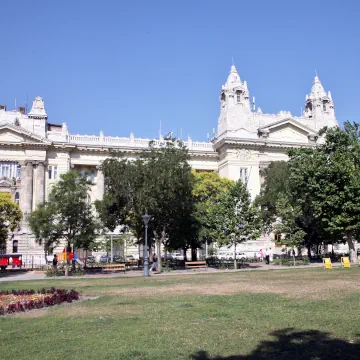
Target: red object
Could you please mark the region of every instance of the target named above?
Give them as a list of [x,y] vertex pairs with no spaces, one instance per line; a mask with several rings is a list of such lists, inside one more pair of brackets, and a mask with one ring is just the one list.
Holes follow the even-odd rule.
[[17,254],[15,255],[10,255],[0,254],[0,266],[2,267],[6,267],[10,265],[21,267],[22,265],[22,255]]

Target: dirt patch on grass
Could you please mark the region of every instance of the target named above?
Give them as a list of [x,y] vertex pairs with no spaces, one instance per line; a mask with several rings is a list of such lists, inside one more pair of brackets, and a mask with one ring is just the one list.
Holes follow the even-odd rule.
[[292,298],[302,298],[323,299],[352,293],[360,290],[360,282],[356,277],[352,278],[335,278],[311,276],[311,277],[305,276],[299,279],[294,276],[295,274],[287,274],[284,276],[281,275],[277,278],[273,276],[270,278],[266,276],[262,278],[252,276],[248,278],[233,276],[227,279],[219,278],[204,278],[202,282],[196,282],[186,281],[149,287],[136,287],[116,288],[108,289],[107,293],[131,297],[177,296],[180,295],[233,295],[239,293],[259,293],[276,294]]
[[119,316],[130,317],[141,314],[143,311],[142,309],[136,306],[109,306],[100,305],[96,306],[87,307],[79,306],[67,309],[59,314],[60,316],[73,317],[87,317],[92,316],[96,317],[103,316]]

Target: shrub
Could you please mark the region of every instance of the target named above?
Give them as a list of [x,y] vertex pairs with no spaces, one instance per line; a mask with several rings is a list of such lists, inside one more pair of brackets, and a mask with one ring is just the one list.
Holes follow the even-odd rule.
[[304,258],[301,260],[295,260],[295,265],[292,258],[281,258],[279,259],[274,259],[272,263],[274,265],[289,266],[308,265],[310,262],[308,258]]

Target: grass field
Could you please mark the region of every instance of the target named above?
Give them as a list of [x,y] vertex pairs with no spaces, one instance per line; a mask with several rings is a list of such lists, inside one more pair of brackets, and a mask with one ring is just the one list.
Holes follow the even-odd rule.
[[185,359],[201,360],[228,359],[276,359],[285,360],[360,359],[360,268],[326,270],[318,269],[260,271],[180,276],[154,276],[148,279],[140,278],[128,278],[51,280],[27,282],[0,282],[0,290],[49,287],[53,286],[81,291],[84,296],[99,297],[95,300],[84,301],[0,318],[0,359],[33,359]]

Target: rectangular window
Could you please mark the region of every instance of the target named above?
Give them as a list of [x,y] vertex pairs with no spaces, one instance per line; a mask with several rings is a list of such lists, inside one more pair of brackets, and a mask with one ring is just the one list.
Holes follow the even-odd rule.
[[246,185],[248,180],[247,173],[247,168],[240,168],[240,178],[242,182]]
[[95,171],[93,170],[91,170],[90,177],[91,184],[94,184],[95,182]]
[[241,95],[240,91],[237,91],[237,103],[240,103],[241,101]]
[[51,179],[56,180],[57,178],[57,166],[48,166],[48,178]]

